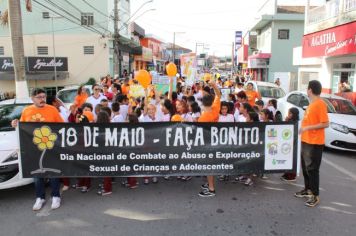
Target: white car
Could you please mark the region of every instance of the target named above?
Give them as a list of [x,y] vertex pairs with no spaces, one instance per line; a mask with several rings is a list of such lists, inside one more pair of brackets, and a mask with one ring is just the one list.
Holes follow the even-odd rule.
[[[350,101],[338,96],[329,94],[321,94],[321,98],[326,102],[328,109],[328,113],[330,125],[325,131],[325,145],[328,147],[341,150],[356,151],[356,109]],[[284,97],[278,100],[278,109],[282,114],[284,119],[287,115],[288,111],[292,106],[298,108],[300,115],[300,119],[302,119],[304,115],[305,109],[309,104],[309,100],[307,96],[306,92],[293,91],[289,93]]]
[[24,178],[20,177],[19,170],[19,162],[18,157],[19,147],[18,138],[15,129],[11,127],[11,121],[20,117],[23,109],[33,103],[29,97],[28,99],[11,99],[0,102],[0,189],[5,189],[17,187],[29,184],[33,182],[33,178]]
[[278,99],[284,97],[286,93],[285,92],[282,88],[273,83],[268,82],[256,81],[247,81],[245,84],[245,91],[248,83],[252,83],[254,87],[254,90],[259,92],[266,107],[266,104],[267,106],[269,100],[274,99]]
[[[57,95],[57,99],[58,98],[63,102],[67,109],[69,109],[70,105],[74,102],[75,97],[76,97],[79,86],[69,86],[71,87],[66,87],[58,91]],[[85,85],[86,90],[89,97],[92,93],[92,86],[90,85]]]

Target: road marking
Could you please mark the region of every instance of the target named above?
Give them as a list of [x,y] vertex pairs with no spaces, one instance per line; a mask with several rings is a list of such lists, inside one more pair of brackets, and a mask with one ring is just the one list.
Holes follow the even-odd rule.
[[327,161],[324,157],[323,162],[324,162],[329,165],[333,167],[344,174],[348,176],[353,180],[356,181],[356,175],[342,167],[328,160]]

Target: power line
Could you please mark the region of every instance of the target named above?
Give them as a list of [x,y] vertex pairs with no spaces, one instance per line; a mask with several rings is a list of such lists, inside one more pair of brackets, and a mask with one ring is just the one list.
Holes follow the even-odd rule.
[[112,18],[111,19],[113,18],[109,16],[104,13],[96,8],[85,0],[81,0],[88,5],[90,7],[102,15],[108,18]]
[[67,17],[59,13],[55,10],[54,10],[47,6],[41,3],[36,0],[33,0],[34,2],[43,7],[60,16],[61,16],[69,21],[86,29],[98,34],[103,35],[104,35],[103,33],[95,29],[91,28],[87,26],[84,26],[79,23],[78,23]]
[[[69,1],[67,0],[64,1],[66,2],[71,6],[76,9],[76,10],[82,14],[83,12],[76,6]],[[106,31],[104,32],[108,31],[109,31],[109,30],[103,27],[99,24],[97,25],[102,29]],[[94,22],[92,23],[95,23],[95,20],[93,20]]]

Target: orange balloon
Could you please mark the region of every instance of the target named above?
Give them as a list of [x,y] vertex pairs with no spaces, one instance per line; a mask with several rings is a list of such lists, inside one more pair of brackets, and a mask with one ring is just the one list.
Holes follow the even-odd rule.
[[177,72],[177,68],[175,64],[171,62],[170,63],[166,65],[166,69],[168,77],[169,76],[176,76]]
[[145,70],[139,70],[136,75],[135,78],[143,88],[147,89],[147,88],[151,83],[151,75]]
[[183,118],[179,115],[175,114],[177,115],[173,115],[171,118],[171,121],[174,122],[182,122],[183,120]]

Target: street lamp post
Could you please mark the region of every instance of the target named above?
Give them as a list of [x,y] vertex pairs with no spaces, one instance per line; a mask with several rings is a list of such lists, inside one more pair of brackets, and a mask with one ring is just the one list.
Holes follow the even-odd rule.
[[172,55],[173,53],[173,63],[175,63],[175,38],[176,34],[183,34],[186,32],[174,32],[174,33],[173,37],[174,35],[173,39],[173,48],[172,51],[173,49]]
[[57,80],[57,76],[56,59],[55,44],[54,27],[54,17],[51,17],[52,29],[52,40],[53,52],[54,68],[55,85],[55,90],[57,95],[58,89]]

